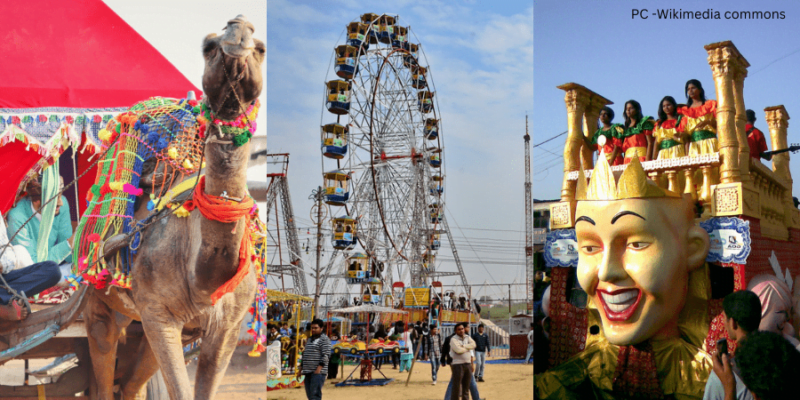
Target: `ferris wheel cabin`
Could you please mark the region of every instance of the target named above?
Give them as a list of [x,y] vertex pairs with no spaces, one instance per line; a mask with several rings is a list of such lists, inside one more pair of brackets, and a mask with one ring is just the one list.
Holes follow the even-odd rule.
[[437,203],[429,204],[431,222],[434,223],[440,223],[442,220],[443,213],[441,208],[439,204]]
[[336,48],[337,61],[334,70],[337,76],[346,79],[352,79],[359,69],[356,65],[356,59],[358,48],[348,45],[341,45]]
[[429,157],[429,164],[434,168],[440,168],[441,166],[441,158],[440,156],[441,150],[437,149],[433,149],[432,153]]
[[380,42],[387,44],[391,44],[396,22],[396,17],[385,15],[379,16],[378,26],[378,30],[377,37]]
[[440,234],[436,233],[435,233],[431,235],[429,245],[429,249],[434,251],[439,249],[441,246],[440,238]]
[[435,140],[438,136],[438,119],[430,118],[425,120],[424,136],[429,140]]
[[333,80],[326,83],[327,91],[328,92],[326,106],[329,112],[339,115],[343,115],[348,113],[350,109],[350,82],[339,80]]
[[404,56],[404,66],[409,67],[413,66],[418,65],[417,59],[418,55],[419,45],[412,43],[407,43],[406,49],[410,53]]
[[368,26],[368,32],[367,34],[368,42],[374,44],[378,43],[378,26],[374,24],[377,20],[379,16],[374,13],[366,13],[361,16],[361,22]]
[[433,109],[433,98],[436,93],[429,91],[425,91],[421,91],[417,92],[418,98],[418,102],[419,108],[422,113],[430,113]]
[[362,291],[361,289],[363,304],[374,304],[381,305],[382,287],[382,283],[379,279],[375,278],[368,278],[365,284],[362,284]]
[[427,68],[420,66],[413,66],[412,69],[412,87],[419,89],[425,89],[427,86],[426,76]]
[[346,280],[348,284],[359,284],[364,282],[368,277],[368,271],[367,271],[369,259],[367,255],[359,252],[349,257],[347,260],[348,265],[346,275],[347,276]]
[[422,256],[422,265],[425,270],[429,270],[435,263],[436,254],[432,252],[425,252]]
[[349,198],[348,183],[350,179],[349,175],[339,170],[334,170],[323,174],[325,187],[325,203],[331,205],[342,206],[346,204]]
[[365,41],[369,27],[368,23],[351,22],[347,27],[348,35],[347,44],[353,47],[357,48],[361,48],[366,51],[369,47],[369,42]]
[[432,177],[432,181],[430,184],[430,193],[433,195],[442,194],[444,189],[443,184],[443,179],[441,175],[433,175]]
[[392,36],[392,47],[396,49],[407,49],[408,31],[408,27],[396,26],[394,34]]
[[332,239],[332,244],[334,248],[340,250],[351,249],[355,247],[357,241],[356,222],[351,216],[343,216],[332,219],[332,226],[333,230]]
[[333,159],[341,159],[347,154],[347,141],[348,127],[335,123],[323,125],[321,128],[322,133],[322,151],[324,156]]

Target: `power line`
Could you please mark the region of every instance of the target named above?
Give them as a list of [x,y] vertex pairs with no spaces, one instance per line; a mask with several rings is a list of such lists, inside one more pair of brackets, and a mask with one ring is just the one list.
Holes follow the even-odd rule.
[[539,146],[551,141],[556,138],[561,136],[567,133],[569,131],[565,131],[548,139],[533,146],[531,147],[535,148],[539,147]]

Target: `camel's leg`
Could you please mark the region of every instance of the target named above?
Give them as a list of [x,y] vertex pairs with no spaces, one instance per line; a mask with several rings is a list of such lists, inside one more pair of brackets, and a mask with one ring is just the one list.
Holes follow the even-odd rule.
[[147,336],[144,336],[139,346],[139,356],[131,374],[122,379],[121,384],[124,399],[144,400],[146,395],[144,388],[147,382],[159,369],[159,365],[156,359],[153,351],[147,339]]
[[172,320],[172,314],[165,310],[155,310],[148,308],[141,313],[143,327],[153,353],[161,368],[170,396],[170,400],[192,400],[191,384],[186,370],[183,352],[181,335],[183,324]]
[[200,353],[198,357],[198,365],[195,380],[196,400],[207,399],[213,399],[221,380],[224,376],[236,346],[241,323],[237,323],[218,324],[216,329],[203,337],[200,347]]
[[117,347],[117,343],[121,334],[121,330],[129,324],[131,320],[109,308],[105,303],[90,292],[90,296],[83,314],[86,322],[89,349],[93,367],[99,400],[114,400],[113,392]]

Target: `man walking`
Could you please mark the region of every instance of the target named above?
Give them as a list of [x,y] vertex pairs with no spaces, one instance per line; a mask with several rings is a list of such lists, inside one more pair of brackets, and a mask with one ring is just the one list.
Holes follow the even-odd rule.
[[478,327],[478,332],[473,334],[472,337],[476,344],[475,353],[475,360],[476,362],[474,374],[476,381],[480,382],[484,382],[483,376],[485,363],[487,354],[490,356],[490,351],[491,351],[488,334],[484,333],[485,327],[481,322]]
[[469,386],[472,378],[473,368],[471,362],[471,354],[470,350],[474,350],[476,346],[474,340],[466,334],[465,323],[456,325],[455,330],[456,334],[450,341],[450,352],[449,356],[452,358],[451,367],[452,375],[451,379],[452,385],[452,398],[455,400],[469,400]]
[[314,319],[311,323],[311,335],[308,339],[303,354],[301,373],[305,375],[305,385],[306,395],[308,400],[321,400],[322,396],[321,391],[325,381],[328,371],[328,367],[331,350],[331,344],[329,339],[323,332],[323,322],[319,319]]
[[434,325],[430,333],[427,338],[427,348],[429,351],[431,365],[432,379],[432,385],[437,385],[437,374],[441,364],[440,360],[442,347],[442,340],[438,326]]
[[530,359],[530,363],[533,364],[534,340],[534,324],[532,321],[530,325],[530,330],[528,334],[527,333],[527,337],[529,344],[527,349],[527,353],[525,359],[525,363],[527,364],[529,359]]

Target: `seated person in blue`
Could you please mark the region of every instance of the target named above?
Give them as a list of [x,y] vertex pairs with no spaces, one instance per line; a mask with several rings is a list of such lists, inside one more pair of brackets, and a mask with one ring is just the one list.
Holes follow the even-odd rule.
[[72,249],[74,236],[70,216],[69,206],[64,197],[60,196],[56,201],[56,209],[47,243],[47,255],[40,260],[37,255],[37,246],[42,216],[38,211],[42,205],[42,185],[41,176],[30,181],[26,189],[27,195],[20,199],[16,206],[8,212],[8,229],[9,237],[19,230],[18,234],[12,239],[12,244],[24,246],[34,263],[52,261],[59,265],[62,278],[59,282],[63,280],[70,274]]
[[[0,215],[0,267],[2,271],[3,277],[10,287],[19,292],[24,292],[24,296],[33,296],[44,290],[57,284],[62,277],[57,262],[49,261],[34,263],[25,247],[20,245],[9,245],[6,226],[2,215]],[[12,298],[12,294],[0,284],[0,319],[20,320],[26,318],[29,313],[28,309],[21,298]]]

